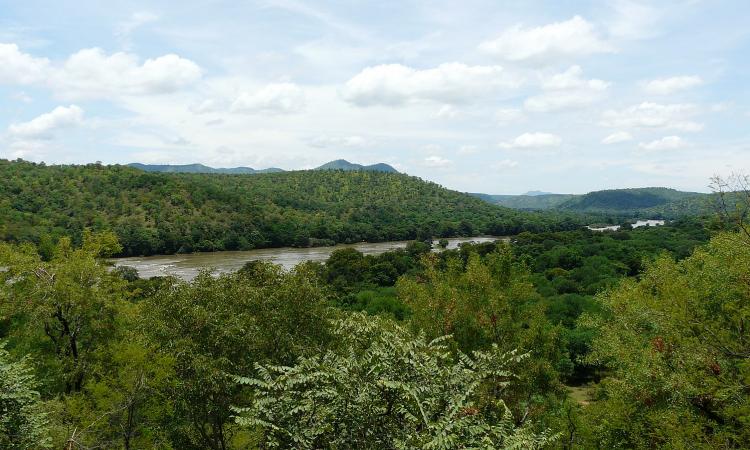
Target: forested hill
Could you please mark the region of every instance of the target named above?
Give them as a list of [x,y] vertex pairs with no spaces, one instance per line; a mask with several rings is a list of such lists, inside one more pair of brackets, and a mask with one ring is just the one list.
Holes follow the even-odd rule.
[[471,194],[491,203],[516,209],[529,210],[552,210],[591,213],[606,213],[622,215],[646,215],[650,217],[660,217],[671,218],[683,215],[690,215],[711,212],[711,196],[707,194],[680,191],[673,189],[661,187],[618,189],[596,191],[581,195],[559,194],[527,195],[501,195]]
[[570,194],[556,194],[548,193],[532,195],[527,194],[519,195],[496,195],[476,193],[471,194],[488,202],[515,209],[530,210],[543,210],[552,209],[577,196]]
[[279,168],[255,169],[248,167],[220,168],[215,168],[199,164],[173,165],[155,165],[136,163],[132,163],[127,165],[140,170],[151,172],[182,173],[208,173],[231,174],[253,174],[281,172],[284,170]]
[[[256,169],[248,167],[215,168],[200,164],[170,165],[172,164],[160,165],[136,163],[132,163],[127,166],[149,172],[184,173],[204,173],[227,174],[256,174],[284,172],[284,169],[278,168]],[[399,171],[389,165],[384,163],[380,163],[369,165],[362,165],[339,159],[323,164],[313,170],[334,170],[357,171],[370,171],[396,173]]]
[[357,171],[370,171],[394,173],[398,172],[396,169],[389,165],[384,163],[380,163],[369,165],[363,165],[354,163],[341,159],[329,162],[318,167],[314,170],[334,170]]
[[672,202],[701,197],[705,197],[705,194],[690,192],[685,192],[672,189],[655,187],[651,188],[618,189],[597,191],[572,198],[561,204],[559,208],[583,211],[600,210],[619,210],[623,211],[659,207]]
[[246,249],[261,247],[302,246],[344,242],[413,239],[419,237],[485,234],[506,235],[522,231],[575,228],[580,222],[551,215],[519,212],[487,203],[471,196],[446,189],[436,184],[402,174],[361,171],[304,171],[249,175],[148,173],[125,166],[48,166],[25,162],[0,160],[0,239],[11,241],[32,241],[45,246],[59,236],[70,235],[79,241],[84,229],[98,230],[111,229],[117,233],[126,255],[168,254],[182,252]]

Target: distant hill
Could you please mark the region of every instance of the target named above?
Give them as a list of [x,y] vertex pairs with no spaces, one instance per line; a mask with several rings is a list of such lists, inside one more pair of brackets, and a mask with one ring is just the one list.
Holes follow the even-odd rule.
[[674,189],[659,187],[650,187],[646,188],[619,189],[596,191],[581,195],[539,193],[532,191],[524,195],[503,195],[471,194],[491,203],[516,209],[525,210],[551,210],[586,213],[605,213],[632,216],[636,215],[667,218],[705,213],[711,210],[711,201],[713,197],[709,194],[679,191]]
[[521,195],[496,195],[472,193],[473,195],[491,203],[515,209],[526,210],[544,210],[553,209],[565,202],[575,197],[575,195],[569,194],[557,194],[543,193],[530,195],[529,193]]
[[258,170],[248,167],[222,168],[214,168],[200,164],[174,165],[150,165],[138,163],[132,163],[127,166],[149,172],[178,173],[206,173],[229,174],[247,174],[270,173],[283,172],[283,170],[278,168],[271,168]]
[[564,209],[587,212],[615,210],[620,211],[632,211],[660,207],[673,202],[702,197],[706,197],[706,194],[678,191],[673,189],[660,187],[652,187],[650,188],[618,189],[597,191],[574,197],[559,205],[559,209]]
[[576,215],[528,213],[501,207],[421,179],[403,174],[361,170],[310,170],[240,176],[219,176],[209,173],[185,173],[178,175],[145,171],[121,165],[46,165],[0,159],[0,209],[0,241],[33,241],[69,236],[79,243],[85,230],[113,230],[123,246],[122,255],[142,255],[291,246],[300,247],[371,241],[424,239],[431,236],[511,235],[526,231],[574,229],[586,223]]
[[[132,163],[127,166],[148,172],[173,173],[204,173],[227,174],[250,174],[273,173],[284,172],[284,170],[279,168],[256,169],[248,167],[220,168],[214,168],[201,164],[171,165],[153,165],[138,163]],[[368,165],[363,165],[349,162],[343,159],[339,159],[322,165],[313,170],[333,170],[356,171],[368,171],[392,173],[398,173],[398,171],[390,165],[383,163]]]
[[314,170],[333,170],[356,171],[370,171],[392,173],[398,173],[398,171],[390,165],[383,163],[368,165],[363,165],[349,162],[343,159],[340,159],[329,162],[318,167]]

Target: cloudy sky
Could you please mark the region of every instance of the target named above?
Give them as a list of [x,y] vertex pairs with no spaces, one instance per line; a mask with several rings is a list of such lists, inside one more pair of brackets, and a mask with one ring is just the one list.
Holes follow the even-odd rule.
[[743,0],[607,1],[404,0],[305,2],[295,0],[142,2],[0,0],[0,158],[65,163],[202,163],[217,167],[240,166],[306,169],[339,157],[362,163],[388,162],[400,170],[464,191],[517,194],[530,190],[578,193],[605,188],[659,186],[705,191],[710,175],[750,170],[750,4]]

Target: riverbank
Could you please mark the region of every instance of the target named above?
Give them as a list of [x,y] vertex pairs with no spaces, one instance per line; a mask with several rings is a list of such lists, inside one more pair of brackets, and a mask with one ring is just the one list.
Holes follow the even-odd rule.
[[[158,276],[174,276],[186,280],[192,280],[201,270],[210,269],[215,273],[229,273],[237,270],[250,261],[268,261],[282,266],[287,270],[304,261],[326,261],[333,251],[344,248],[353,248],[367,255],[374,255],[401,248],[405,248],[409,241],[389,241],[387,242],[371,243],[339,244],[334,246],[302,248],[288,247],[259,249],[244,251],[228,251],[137,257],[114,258],[110,260],[115,267],[126,266],[135,268],[141,278],[150,278]],[[475,236],[477,237],[448,238],[448,249],[457,248],[462,242],[487,242],[510,239],[502,236]],[[433,245],[434,251],[441,251],[436,240]]]

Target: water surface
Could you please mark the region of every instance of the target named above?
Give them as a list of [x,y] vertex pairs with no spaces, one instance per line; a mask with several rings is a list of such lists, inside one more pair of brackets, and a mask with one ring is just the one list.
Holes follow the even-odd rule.
[[[216,273],[224,273],[236,271],[249,261],[269,261],[289,269],[304,261],[325,261],[334,250],[344,248],[354,248],[366,255],[380,254],[392,250],[405,247],[409,241],[389,241],[391,242],[344,244],[328,247],[302,248],[280,248],[258,249],[246,251],[231,251],[137,257],[116,258],[112,260],[115,266],[128,266],[133,267],[137,270],[141,278],[150,278],[156,276],[174,276],[187,280],[191,280],[203,269],[211,269]],[[481,236],[466,238],[448,238],[448,249],[457,248],[462,242],[489,242],[506,238],[490,236]],[[437,252],[437,240],[434,246]]]
[[[666,224],[665,220],[650,219],[642,220],[640,219],[635,222],[631,224],[632,228],[637,228],[647,226],[661,226]],[[587,228],[593,231],[617,231],[622,227],[619,225],[610,225],[612,226],[599,227],[595,227],[587,226]]]

